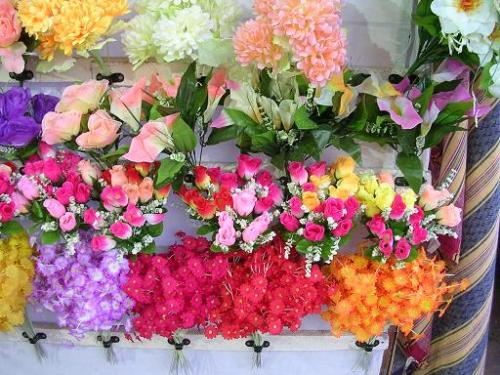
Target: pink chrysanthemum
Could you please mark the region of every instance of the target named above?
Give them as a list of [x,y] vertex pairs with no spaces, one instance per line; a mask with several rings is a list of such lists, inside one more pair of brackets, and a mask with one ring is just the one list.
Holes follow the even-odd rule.
[[280,46],[273,44],[273,30],[271,25],[263,20],[251,20],[246,22],[239,27],[234,37],[234,47],[238,61],[241,65],[245,66],[251,63],[256,63],[258,68],[262,69],[266,67],[274,67],[278,61],[283,57],[283,51]]

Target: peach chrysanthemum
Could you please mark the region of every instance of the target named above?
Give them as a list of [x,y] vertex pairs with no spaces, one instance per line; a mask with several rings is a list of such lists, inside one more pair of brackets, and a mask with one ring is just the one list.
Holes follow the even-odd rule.
[[258,16],[264,17],[271,18],[274,11],[275,10],[277,1],[281,1],[279,0],[256,0],[254,4],[254,8],[255,12]]
[[283,51],[281,47],[273,43],[274,34],[271,25],[262,19],[248,21],[239,27],[234,37],[233,43],[238,62],[244,66],[255,63],[260,70],[266,67],[274,67],[283,55]]
[[322,86],[336,74],[341,73],[345,65],[346,47],[345,37],[341,29],[340,0],[281,0],[275,4],[276,9],[271,20],[276,34],[286,36],[289,40],[298,68],[303,71],[305,75],[311,83]]

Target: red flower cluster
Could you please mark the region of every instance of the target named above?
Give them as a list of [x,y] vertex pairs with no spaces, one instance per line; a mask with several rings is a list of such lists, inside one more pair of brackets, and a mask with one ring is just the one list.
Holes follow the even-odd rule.
[[210,319],[212,326],[205,329],[205,335],[209,338],[215,337],[219,333],[226,339],[234,339],[248,336],[258,331],[277,335],[281,333],[284,327],[288,327],[292,332],[299,329],[303,317],[309,314],[319,313],[326,300],[327,292],[323,275],[317,265],[312,266],[311,277],[307,278],[305,274],[303,260],[294,252],[288,260],[283,257],[284,251],[284,242],[278,237],[270,243],[263,246],[252,255],[242,254],[239,261],[232,262],[230,275],[225,278],[224,283],[220,285],[221,303],[210,312]]
[[[192,207],[202,219],[207,220],[214,218],[217,211],[224,211],[227,206],[232,207],[233,203],[231,192],[231,188],[238,186],[238,178],[236,174],[232,173],[223,173],[220,168],[207,168],[203,166],[196,166],[193,171],[195,187],[189,188],[184,185],[180,188],[179,194],[185,203]],[[212,194],[206,194],[206,189],[212,184],[216,191]]]
[[210,243],[204,238],[196,238],[179,234],[182,239],[182,244],[172,246],[169,253],[157,256],[141,255],[135,261],[130,261],[130,272],[128,281],[124,285],[124,290],[135,302],[134,313],[138,314],[133,321],[135,331],[144,338],[151,338],[154,333],[166,337],[171,337],[177,329],[188,329],[198,326],[206,326],[208,320],[209,312],[217,306],[220,300],[219,291],[222,280],[226,276],[229,265],[228,258],[223,255],[218,255],[210,252]]

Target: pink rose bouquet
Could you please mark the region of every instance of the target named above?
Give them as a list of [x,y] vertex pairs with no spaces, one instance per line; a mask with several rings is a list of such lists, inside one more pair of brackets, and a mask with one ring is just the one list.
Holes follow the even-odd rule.
[[378,176],[368,174],[361,176],[359,189],[357,197],[363,205],[364,211],[363,221],[368,231],[368,239],[371,244],[366,251],[366,255],[373,259],[384,262],[393,257],[400,263],[413,261],[418,255],[418,249],[427,243],[427,248],[438,245],[439,235],[456,237],[456,233],[451,229],[461,222],[461,210],[451,203],[453,197],[444,185],[437,189],[430,185],[425,185],[421,188],[420,195],[415,194],[411,188],[395,187],[392,179],[385,173]]
[[227,252],[233,250],[243,250],[251,254],[257,247],[274,239],[275,233],[270,230],[274,215],[273,209],[277,208],[282,200],[282,191],[269,172],[261,168],[262,160],[242,154],[239,158],[236,172],[224,172],[219,168],[207,168],[200,166],[194,168],[194,180],[192,184],[182,186],[179,193],[184,202],[188,205],[191,216],[208,223],[199,230],[200,234],[214,233],[214,242],[211,250]]
[[91,241],[91,246],[94,251],[106,251],[114,249],[124,254],[136,254],[140,252],[146,252],[153,253],[155,249],[154,237],[161,235],[163,231],[163,222],[167,211],[165,206],[171,186],[167,185],[161,189],[154,188],[153,178],[157,171],[158,165],[147,163],[128,163],[124,165],[116,165],[102,172],[102,176],[99,180],[98,186],[97,207],[93,206],[86,207],[82,215],[83,222],[94,229],[95,233]]
[[313,263],[322,261],[330,263],[342,245],[349,241],[354,218],[358,214],[360,205],[354,195],[357,189],[357,177],[354,173],[355,162],[349,158],[341,158],[327,172],[327,166],[325,162],[320,162],[307,167],[301,162],[291,162],[288,166],[290,181],[287,186],[288,199],[283,205],[283,210],[279,218],[285,241],[285,257],[288,258],[293,247],[306,258],[306,275],[309,277]]
[[84,177],[79,169],[82,159],[78,154],[68,151],[57,151],[42,142],[39,148],[39,154],[31,156],[24,166],[23,174],[17,175],[15,196],[20,212],[28,214],[37,228],[41,231],[40,240],[41,244],[52,244],[62,240],[66,243],[66,247],[69,254],[74,253],[74,247],[79,241],[79,228],[84,224],[82,215],[92,197],[93,186]]

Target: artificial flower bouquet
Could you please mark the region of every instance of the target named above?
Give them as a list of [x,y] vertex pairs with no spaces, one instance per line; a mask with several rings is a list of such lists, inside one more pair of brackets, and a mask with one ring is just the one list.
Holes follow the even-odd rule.
[[419,29],[419,46],[416,60],[409,70],[409,74],[413,74],[423,65],[429,62],[444,60],[447,56],[451,56],[462,61],[475,71],[474,78],[480,89],[484,90],[486,94],[496,98],[500,98],[500,43],[498,26],[500,10],[497,1],[459,2],[451,0],[427,0],[419,2],[414,17],[415,22]]
[[176,61],[191,61],[196,60],[201,64],[214,67],[230,62],[233,55],[231,41],[236,25],[239,20],[239,8],[235,0],[204,0],[200,1],[190,0],[173,2],[169,0],[140,0],[135,2],[135,10],[137,15],[128,22],[122,39],[127,54],[134,68],[138,67],[149,60],[153,60],[163,63],[170,63]]
[[199,229],[199,234],[214,233],[214,241],[212,245],[212,250],[226,252],[233,250],[242,250],[250,254],[258,247],[272,240],[276,233],[271,229],[274,218],[274,210],[278,208],[282,200],[282,191],[270,172],[261,168],[262,160],[242,154],[239,158],[237,167],[235,172],[224,172],[218,168],[209,168],[198,166],[194,168],[194,186],[182,185],[179,194],[188,207],[188,211],[194,219],[203,221],[207,224]]
[[453,196],[443,187],[436,189],[431,185],[424,185],[418,197],[410,188],[395,188],[392,176],[387,173],[382,173],[378,176],[371,174],[365,174],[361,176],[359,189],[356,196],[364,208],[364,219],[368,233],[368,242],[365,254],[370,259],[385,262],[390,258],[394,258],[396,265],[404,267],[404,263],[414,261],[418,254],[418,249],[431,241],[437,242],[440,235],[456,237],[456,233],[452,230],[461,222],[461,210],[451,203]]
[[213,124],[216,128],[208,142],[214,144],[230,139],[236,139],[238,146],[246,152],[261,152],[271,156],[273,164],[284,171],[289,160],[303,160],[311,156],[318,160],[321,154],[330,143],[332,128],[330,124],[316,124],[310,120],[316,88],[323,86],[333,77],[343,71],[346,56],[345,39],[341,26],[339,1],[315,1],[301,2],[285,0],[268,1],[259,0],[253,5],[258,18],[246,22],[239,27],[234,36],[234,48],[237,62],[252,72],[251,77],[232,90],[222,120]]
[[41,244],[51,244],[63,239],[69,254],[74,253],[75,245],[80,241],[79,234],[79,227],[84,224],[82,216],[86,206],[92,197],[93,184],[91,176],[96,174],[95,168],[91,166],[91,171],[84,171],[80,169],[83,159],[76,153],[64,150],[56,151],[46,144],[41,143],[39,152],[31,157],[24,165],[23,173],[18,175],[16,183],[16,196],[15,200],[18,213],[28,215],[33,222],[33,226],[29,231],[38,232]]
[[311,313],[318,313],[326,299],[326,288],[323,275],[317,265],[313,266],[311,278],[304,277],[304,266],[300,258],[295,253],[288,260],[283,257],[283,241],[278,237],[252,254],[226,253],[212,253],[209,241],[202,237],[196,238],[180,234],[183,243],[172,246],[168,255],[159,255],[152,257],[142,255],[130,264],[131,270],[130,276],[123,289],[135,301],[133,325],[138,336],[150,339],[154,333],[171,339],[177,331],[198,327],[203,329],[207,338],[214,338],[220,334],[226,339],[243,338],[258,332],[278,335],[287,327],[294,332],[298,329],[304,316]]
[[330,263],[341,247],[349,242],[351,230],[353,228],[355,216],[360,212],[360,205],[354,194],[358,191],[358,177],[354,174],[355,162],[351,157],[341,157],[327,170],[326,162],[319,162],[306,168],[303,162],[292,162],[287,166],[291,182],[287,184],[287,194],[288,199],[283,205],[283,210],[279,218],[283,231],[282,235],[285,240],[285,257],[287,258],[293,248],[306,258],[306,275],[310,276],[312,263],[322,261]]
[[19,87],[13,87],[4,92],[0,92],[0,152],[3,160],[12,160],[25,159],[36,152],[38,143],[37,141],[41,131],[41,124],[45,115],[49,112],[53,111],[59,99],[51,95],[39,94],[32,96],[30,89]]
[[[155,189],[153,178],[157,173],[158,164],[144,163],[127,163],[123,165],[116,165],[109,169],[102,171],[101,177],[94,185],[98,194],[98,205],[86,207],[83,213],[83,222],[93,228],[95,232],[91,241],[93,251],[106,251],[116,249],[121,255],[130,254],[134,255],[140,252],[154,253],[155,249],[154,238],[160,236],[163,231],[163,222],[167,211],[166,203],[170,190],[170,185],[166,185],[160,189]],[[91,163],[83,160],[80,164],[82,169],[91,169]]]
[[32,283],[35,272],[34,262],[32,258],[33,250],[29,243],[28,235],[22,233],[0,239],[0,332],[9,331],[15,326],[23,324],[25,319],[25,308],[28,298],[32,292]]
[[34,289],[31,299],[35,304],[55,313],[58,325],[65,328],[69,328],[71,334],[80,339],[87,332],[94,332],[107,331],[124,327],[127,332],[131,327],[129,315],[134,302],[126,295],[122,288],[128,278],[129,266],[129,261],[118,256],[116,249],[103,252],[95,251],[92,246],[92,232],[81,232],[79,235],[80,241],[74,245],[74,254],[68,255],[65,243],[38,246],[36,261],[36,275],[33,283]]
[[392,258],[383,264],[360,255],[340,255],[325,269],[327,281],[329,298],[328,309],[322,314],[323,318],[331,324],[332,333],[337,336],[349,332],[355,335],[360,342],[367,342],[373,337],[380,335],[387,325],[396,325],[406,336],[411,333],[415,323],[418,319],[438,311],[442,314],[451,300],[454,293],[466,287],[467,281],[449,283],[445,283],[446,273],[445,262],[427,258],[425,251],[419,250],[414,261],[405,267],[398,267],[396,258]]

